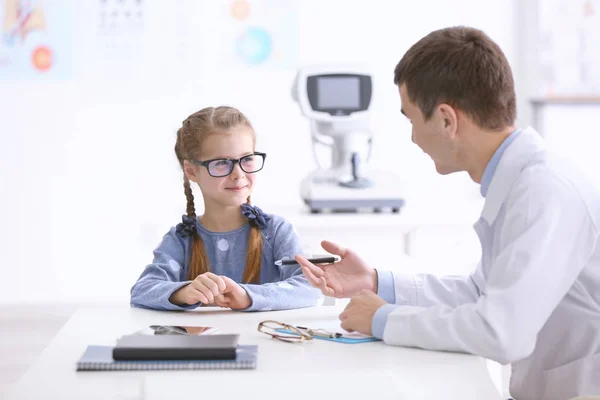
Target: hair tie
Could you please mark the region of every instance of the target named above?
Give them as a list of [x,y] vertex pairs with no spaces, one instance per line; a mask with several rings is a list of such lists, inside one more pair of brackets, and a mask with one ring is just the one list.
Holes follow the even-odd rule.
[[266,229],[267,225],[267,221],[269,221],[270,217],[262,211],[259,207],[250,205],[250,204],[245,203],[241,205],[242,215],[248,219],[251,224],[262,230]]
[[176,227],[176,232],[182,236],[182,237],[191,236],[196,233],[196,219],[193,217],[189,217],[191,216],[184,215],[182,218],[182,223],[179,223]]

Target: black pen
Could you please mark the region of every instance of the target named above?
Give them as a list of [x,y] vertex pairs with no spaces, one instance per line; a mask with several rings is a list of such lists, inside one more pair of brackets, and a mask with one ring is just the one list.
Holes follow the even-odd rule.
[[[340,258],[335,256],[328,256],[326,257],[308,258],[308,261],[314,264],[323,264],[332,263],[336,262],[340,260]],[[281,260],[275,261],[275,265],[279,266],[286,265],[295,265],[299,263],[294,259],[287,259],[285,260]]]

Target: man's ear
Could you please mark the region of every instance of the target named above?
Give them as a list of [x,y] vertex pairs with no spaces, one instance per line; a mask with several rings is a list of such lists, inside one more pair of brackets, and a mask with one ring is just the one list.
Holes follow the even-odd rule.
[[454,136],[456,133],[458,125],[458,119],[457,114],[453,107],[447,104],[443,103],[438,106],[438,110],[440,114],[442,127],[450,136]]
[[196,166],[187,160],[184,160],[183,167],[184,173],[185,175],[189,181],[196,181],[197,179],[197,171],[198,173]]

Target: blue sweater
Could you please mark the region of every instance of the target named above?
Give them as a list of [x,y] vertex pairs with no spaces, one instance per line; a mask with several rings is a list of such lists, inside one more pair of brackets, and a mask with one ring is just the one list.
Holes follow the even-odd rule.
[[[262,262],[260,274],[260,284],[241,284],[251,298],[251,305],[243,311],[260,311],[290,309],[314,306],[321,295],[319,290],[310,286],[298,265],[286,266],[276,266],[274,262],[281,259],[290,258],[302,252],[299,239],[292,225],[281,217],[270,214],[265,229],[261,231],[263,238]],[[195,308],[201,304],[181,306],[170,303],[169,298],[178,289],[190,283],[187,279],[192,243],[192,236],[185,233],[184,224],[179,224],[168,232],[154,252],[153,262],[147,266],[131,289],[131,305],[136,307],[163,310],[183,310]],[[195,228],[203,240],[212,274],[227,276],[238,283],[242,282],[242,278],[246,262],[246,249],[251,228],[249,224],[229,232],[213,232],[206,229],[195,219]]]

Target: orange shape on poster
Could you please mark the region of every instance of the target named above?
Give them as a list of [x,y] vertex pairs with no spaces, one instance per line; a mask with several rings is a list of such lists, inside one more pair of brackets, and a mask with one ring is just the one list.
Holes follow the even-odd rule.
[[232,5],[231,12],[232,16],[237,19],[241,21],[245,19],[249,16],[250,12],[250,5],[247,0],[236,0]]
[[37,70],[42,72],[46,71],[50,69],[52,65],[52,53],[50,49],[44,46],[39,46],[33,51],[32,56],[32,61],[33,65]]

